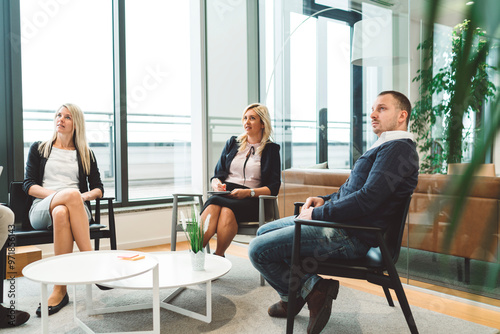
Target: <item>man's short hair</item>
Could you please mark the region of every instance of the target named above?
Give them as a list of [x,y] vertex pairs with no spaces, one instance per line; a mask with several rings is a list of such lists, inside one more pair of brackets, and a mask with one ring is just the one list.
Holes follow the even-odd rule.
[[377,96],[381,96],[389,94],[393,96],[392,97],[396,99],[398,105],[397,106],[400,110],[404,110],[407,111],[408,117],[407,115],[406,124],[407,128],[408,126],[411,114],[411,103],[407,97],[404,94],[397,91],[383,91]]

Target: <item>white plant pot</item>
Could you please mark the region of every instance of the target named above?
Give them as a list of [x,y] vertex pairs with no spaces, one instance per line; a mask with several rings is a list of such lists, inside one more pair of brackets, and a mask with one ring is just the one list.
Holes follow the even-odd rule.
[[203,251],[199,251],[196,253],[189,249],[191,261],[193,271],[203,271],[205,266],[205,252]]

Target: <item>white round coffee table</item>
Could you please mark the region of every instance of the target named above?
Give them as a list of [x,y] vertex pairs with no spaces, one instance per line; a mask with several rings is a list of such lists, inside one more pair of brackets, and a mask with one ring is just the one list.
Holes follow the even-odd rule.
[[[74,313],[75,321],[80,327],[89,332],[94,332],[78,318],[76,312],[76,285],[86,284],[87,288],[87,310],[89,314],[96,314],[91,312],[92,308],[92,284],[105,282],[128,278],[149,272],[149,282],[153,291],[153,333],[160,333],[158,269],[158,262],[156,257],[145,253],[117,250],[95,251],[74,253],[56,256],[37,261],[25,267],[22,272],[24,276],[31,280],[41,283],[41,289],[42,333],[48,333],[48,301],[47,284],[74,285]],[[145,258],[135,261],[125,260],[119,256],[129,256],[139,254]]]
[[[216,279],[224,275],[231,269],[232,265],[230,261],[225,258],[213,255],[207,254],[205,261],[205,270],[201,271],[193,271],[191,266],[190,255],[187,251],[175,251],[171,252],[159,252],[149,253],[157,258],[159,265],[159,289],[178,288],[159,303],[161,307],[208,323],[212,320],[212,303],[211,282]],[[206,315],[194,312],[171,304],[170,301],[189,285],[206,284]],[[152,274],[148,272],[141,275],[121,280],[103,283],[105,286],[124,289],[144,289],[151,290]],[[145,309],[149,305],[144,305]]]

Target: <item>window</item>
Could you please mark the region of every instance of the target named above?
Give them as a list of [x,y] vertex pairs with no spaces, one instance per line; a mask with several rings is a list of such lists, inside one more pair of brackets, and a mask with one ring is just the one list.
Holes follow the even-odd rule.
[[[193,140],[201,150],[201,71],[200,12],[199,3],[195,1],[129,0],[118,1],[90,0],[57,1],[20,0],[22,67],[23,125],[25,160],[30,146],[34,141],[49,139],[53,132],[54,111],[65,102],[76,103],[85,113],[88,143],[96,155],[107,196],[114,196],[125,205],[138,200],[166,200],[173,192],[190,192],[201,187],[202,162],[191,159],[199,154],[199,149],[191,150]],[[115,116],[117,101],[126,99],[127,103],[126,117]],[[125,67],[120,67],[112,61],[118,52],[124,52]],[[119,171],[128,170],[128,180],[121,179]],[[116,95],[116,88],[126,84],[127,90]],[[116,22],[125,23],[125,29],[113,29]],[[117,152],[117,142],[127,143]],[[117,124],[127,132],[116,131]]]
[[[188,192],[192,189],[191,150],[192,137],[191,119],[193,110],[191,101],[192,95],[192,61],[199,61],[199,57],[191,47],[191,24],[190,1],[128,0],[125,7],[126,15],[127,99],[127,116],[129,200],[169,196],[174,192]],[[202,173],[201,165],[194,173]]]
[[[20,4],[21,14],[21,29],[24,136],[25,160],[30,146],[34,141],[42,141],[50,139],[54,130],[54,112],[64,103],[73,103],[81,107],[86,117],[87,139],[91,148],[95,152],[104,184],[106,195],[113,196],[114,192],[113,163],[114,158],[112,145],[113,101],[112,25],[112,10],[111,1],[93,0],[65,2],[44,2],[32,0],[21,0]],[[93,24],[88,24],[91,17]]]

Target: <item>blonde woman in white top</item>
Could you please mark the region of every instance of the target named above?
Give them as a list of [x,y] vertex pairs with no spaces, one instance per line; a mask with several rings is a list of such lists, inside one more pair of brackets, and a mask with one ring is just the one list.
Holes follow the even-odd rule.
[[[94,154],[90,149],[86,139],[84,115],[80,108],[76,105],[67,103],[63,105],[56,111],[54,119],[54,133],[50,140],[43,142],[37,142],[32,145],[29,152],[23,189],[33,200],[29,215],[30,221],[34,229],[49,229],[54,231],[54,254],[59,255],[73,252],[73,241],[75,241],[80,251],[91,251],[89,224],[91,217],[89,207],[84,203],[103,196],[104,190]],[[48,301],[50,315],[57,312],[69,302],[66,286],[55,285]],[[40,316],[41,311],[39,306],[36,313]]]

